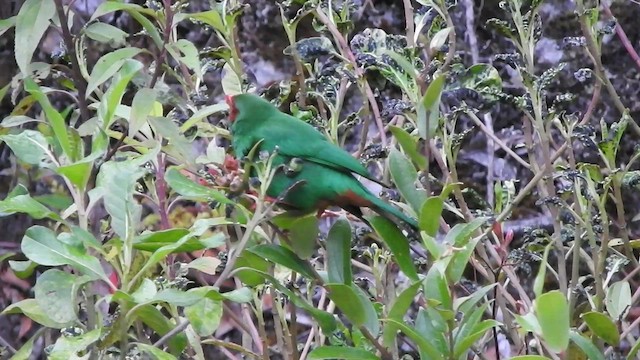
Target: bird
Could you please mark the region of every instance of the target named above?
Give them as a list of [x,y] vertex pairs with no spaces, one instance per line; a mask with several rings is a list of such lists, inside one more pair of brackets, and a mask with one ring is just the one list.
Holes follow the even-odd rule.
[[303,215],[316,211],[319,217],[329,207],[340,207],[366,223],[361,208],[365,207],[394,222],[401,221],[417,231],[418,225],[416,220],[372,193],[354,176],[356,174],[377,183],[384,184],[377,179],[352,155],[332,142],[313,126],[293,116],[282,112],[268,101],[254,94],[244,93],[224,97],[229,109],[229,117],[232,139],[231,143],[237,158],[241,159],[247,156],[256,143],[259,151],[265,151],[273,154],[272,166],[279,167],[267,189],[267,196],[281,199],[277,204],[287,212]]

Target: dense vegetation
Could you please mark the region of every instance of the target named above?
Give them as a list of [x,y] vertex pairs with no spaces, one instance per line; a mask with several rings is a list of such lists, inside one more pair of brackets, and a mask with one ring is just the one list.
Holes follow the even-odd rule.
[[[636,358],[639,348],[637,200],[640,125],[634,90],[640,59],[623,27],[615,22],[608,4],[574,2],[567,11],[560,2],[508,0],[486,3],[482,11],[471,0],[335,1],[104,1],[27,0],[0,19],[0,44],[13,47],[0,87],[3,194],[0,209],[7,230],[0,246],[0,358],[101,359],[119,358],[382,359],[581,359]],[[271,166],[272,153],[234,159],[224,96],[253,91],[322,132],[332,142],[350,151],[392,189],[370,188],[419,221],[420,233],[408,231],[384,218],[367,213],[368,226],[342,212],[293,217],[265,196],[272,176],[282,169]],[[613,62],[607,56],[613,42],[621,44]],[[620,9],[632,15],[640,6],[626,2]]]

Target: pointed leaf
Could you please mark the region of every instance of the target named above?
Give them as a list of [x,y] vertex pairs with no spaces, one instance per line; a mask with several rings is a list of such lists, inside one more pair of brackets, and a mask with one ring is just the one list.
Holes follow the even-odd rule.
[[542,335],[546,342],[548,347],[552,350],[558,352],[565,351],[569,343],[570,324],[568,304],[567,300],[561,292],[554,290],[539,296],[535,302],[535,312],[541,327]]
[[596,335],[604,340],[611,345],[616,346],[620,343],[620,336],[618,329],[616,325],[607,315],[594,311],[590,311],[581,315],[582,319],[585,321],[588,326]]
[[398,188],[403,197],[411,206],[416,213],[420,211],[422,205],[427,198],[427,195],[425,191],[416,187],[417,179],[418,181],[417,171],[408,159],[404,155],[394,148],[392,148],[389,154],[388,161],[389,169],[394,183]]
[[417,112],[417,126],[419,134],[423,139],[428,140],[434,136],[439,124],[440,114],[439,109],[440,101],[445,81],[445,75],[440,75],[434,79],[429,85],[421,101],[418,105]]
[[353,281],[351,265],[351,227],[347,219],[341,216],[334,224],[331,228],[327,236],[326,245],[326,255],[328,278],[330,283],[341,283],[349,286]]
[[418,274],[412,259],[410,252],[409,241],[406,237],[394,223],[387,219],[381,216],[376,216],[367,219],[376,232],[385,242],[393,254],[400,268],[405,274],[409,278],[414,281],[418,281]]
[[302,275],[310,279],[315,279],[314,271],[308,263],[302,260],[292,251],[282,246],[269,244],[263,244],[261,245],[253,246],[247,250],[277,264],[281,265]]
[[15,20],[15,48],[14,50],[16,62],[22,73],[25,77],[30,75],[30,65],[33,55],[39,44],[41,39],[46,31],[49,27],[50,21],[55,15],[55,5],[53,0],[26,0],[22,5]]
[[341,346],[321,346],[311,351],[306,359],[312,360],[329,359],[360,360],[379,360],[380,358],[371,352],[364,349]]

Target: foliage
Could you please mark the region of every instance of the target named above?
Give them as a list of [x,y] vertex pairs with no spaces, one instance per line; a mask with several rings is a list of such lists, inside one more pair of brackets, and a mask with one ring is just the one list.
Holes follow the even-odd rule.
[[[191,12],[186,1],[150,1],[143,5],[113,1],[103,2],[82,26],[73,26],[75,9],[58,0],[26,0],[15,17],[0,22],[0,34],[15,36],[15,60],[20,71],[1,92],[15,107],[0,123],[0,140],[13,152],[17,183],[0,203],[1,215],[26,214],[39,222],[25,231],[20,252],[2,258],[20,278],[34,279],[33,297],[11,304],[0,315],[20,314],[43,326],[12,355],[16,359],[28,358],[41,337],[50,359],[148,356],[161,359],[205,358],[211,349],[252,358],[270,358],[267,330],[276,332],[275,353],[289,359],[393,359],[404,355],[427,359],[464,359],[500,346],[499,336],[507,336],[514,358],[603,358],[621,350],[622,340],[632,337],[627,318],[632,301],[631,267],[639,267],[633,251],[638,246],[627,231],[623,191],[637,187],[636,154],[621,162],[620,147],[625,132],[638,126],[624,110],[619,122],[590,128],[591,113],[578,120],[547,100],[547,88],[564,69],[563,65],[539,71],[534,50],[540,35],[539,1],[506,0],[501,6],[508,20],[492,20],[487,24],[512,41],[518,56],[503,56],[522,82],[518,96],[503,91],[499,70],[488,64],[464,65],[456,47],[455,5],[441,0],[417,0],[417,11],[405,0],[407,34],[391,34],[372,27],[354,34],[355,1],[278,1],[288,46],[284,54],[295,63],[296,77],[262,90],[246,75],[238,38],[239,20],[251,4],[233,0],[213,1],[207,11]],[[270,154],[252,152],[238,164],[222,145],[230,134],[222,121],[228,106],[210,99],[206,78],[219,72],[224,95],[259,90],[299,118],[313,124],[337,145],[345,145],[352,134],[358,136],[357,152],[398,189],[392,202],[419,220],[420,233],[409,233],[383,217],[366,216],[371,232],[341,216],[326,230],[315,216],[295,217],[283,213],[265,193],[276,170]],[[528,162],[498,139],[491,139],[529,172],[529,183],[493,182],[487,206],[474,207],[457,170],[465,137],[471,132],[459,123],[472,122],[489,135],[478,114],[496,103],[515,105],[525,122]],[[536,189],[538,207],[553,218],[553,233],[531,231],[529,244],[510,250],[513,233],[502,230],[507,218]],[[604,33],[598,29],[598,8],[586,10],[580,2],[580,18],[596,72],[604,75],[599,53]],[[33,61],[41,39],[52,28],[63,34],[62,54],[49,62]],[[203,49],[176,31],[184,23],[204,29],[221,46]],[[30,190],[29,177],[57,179],[64,187],[55,191],[59,201],[48,200]],[[114,12],[125,15],[142,31],[131,35],[107,21]],[[576,162],[575,143],[597,150],[598,163]],[[215,335],[228,318],[243,336],[241,343]],[[311,21],[317,36],[298,38],[298,25]],[[355,112],[345,102],[354,92],[363,102]],[[385,90],[398,95],[381,108],[379,94]],[[88,51],[97,48],[102,52],[95,64],[88,63]],[[376,129],[382,148],[373,147],[369,130]],[[204,154],[196,151],[195,142],[207,145]],[[309,316],[308,328],[295,320]],[[610,223],[619,226],[616,239]],[[252,167],[259,176],[248,178]]]

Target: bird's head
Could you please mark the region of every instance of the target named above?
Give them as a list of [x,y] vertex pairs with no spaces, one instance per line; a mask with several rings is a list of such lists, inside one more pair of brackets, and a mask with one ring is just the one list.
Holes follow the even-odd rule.
[[235,95],[228,95],[224,97],[229,108],[229,119],[232,123],[238,121],[243,121],[247,120],[258,121],[265,119],[265,115],[278,110],[273,105],[266,100],[254,94],[239,94]]

